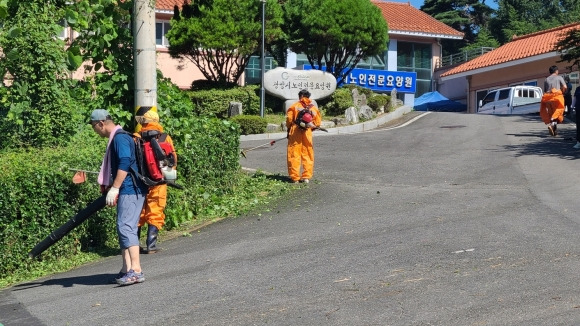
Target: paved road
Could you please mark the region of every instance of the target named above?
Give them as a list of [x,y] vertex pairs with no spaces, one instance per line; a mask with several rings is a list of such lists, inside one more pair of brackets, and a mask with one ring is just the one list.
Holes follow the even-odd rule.
[[[23,325],[443,325],[580,325],[580,202],[577,198],[580,181],[577,162],[580,152],[572,149],[574,126],[566,123],[560,127],[561,136],[551,138],[537,116],[500,117],[450,113],[430,113],[402,127],[390,126],[367,133],[315,137],[316,167],[314,182],[274,205],[270,210],[216,223],[190,236],[163,242],[164,252],[142,257],[147,282],[123,288],[105,283],[118,270],[119,256],[68,272],[0,291],[0,322],[6,326]],[[242,162],[244,166],[286,175],[284,143],[249,152]],[[241,144],[246,148],[262,144],[263,140]]]

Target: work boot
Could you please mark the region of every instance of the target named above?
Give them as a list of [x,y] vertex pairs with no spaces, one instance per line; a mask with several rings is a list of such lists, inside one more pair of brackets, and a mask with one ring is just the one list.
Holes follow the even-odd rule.
[[158,228],[152,225],[148,225],[148,229],[146,242],[147,248],[146,252],[147,254],[151,254],[155,253],[159,250],[156,245],[158,236]]
[[[140,244],[141,233],[141,229],[143,228],[139,227],[138,228],[137,234],[139,241]],[[140,254],[144,254],[146,253],[146,249],[144,248],[140,245],[139,248]]]

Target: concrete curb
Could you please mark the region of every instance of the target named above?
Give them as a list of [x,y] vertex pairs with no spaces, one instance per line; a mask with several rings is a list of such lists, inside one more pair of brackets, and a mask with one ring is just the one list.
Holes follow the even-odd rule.
[[[328,128],[328,132],[314,132],[312,136],[338,135],[341,134],[350,134],[363,132],[374,129],[392,120],[397,119],[410,112],[414,109],[409,106],[400,106],[392,112],[383,115],[375,119],[361,123],[342,127]],[[270,139],[278,139],[286,136],[286,132],[279,132],[277,133],[256,134],[248,135],[240,135],[240,142],[246,141]]]

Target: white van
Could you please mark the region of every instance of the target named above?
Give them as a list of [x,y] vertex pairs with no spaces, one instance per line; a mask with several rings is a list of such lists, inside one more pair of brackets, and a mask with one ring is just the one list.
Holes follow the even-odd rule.
[[484,98],[485,99],[479,101],[477,113],[484,114],[496,114],[500,115],[519,114],[539,113],[540,109],[540,104],[543,93],[542,88],[535,86],[525,86],[515,86],[493,90],[488,93]]

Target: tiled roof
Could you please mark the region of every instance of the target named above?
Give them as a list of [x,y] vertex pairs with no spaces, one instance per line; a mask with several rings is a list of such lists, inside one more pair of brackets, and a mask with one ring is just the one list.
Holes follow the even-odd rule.
[[469,71],[488,67],[512,61],[550,53],[555,51],[554,47],[558,40],[561,39],[569,30],[580,28],[580,23],[574,23],[518,37],[515,36],[511,41],[496,49],[486,53],[474,59],[460,65],[442,74],[441,77],[444,77]]
[[[156,9],[161,10],[173,10],[175,5],[176,5],[181,9],[184,3],[184,0],[157,0],[155,5]],[[190,2],[192,1],[188,0],[187,3],[192,3]]]
[[389,34],[394,33],[399,34],[422,35],[445,38],[463,39],[463,33],[458,31],[434,18],[421,10],[415,8],[408,3],[374,0],[370,1],[382,11],[383,16],[387,22],[389,30]]

